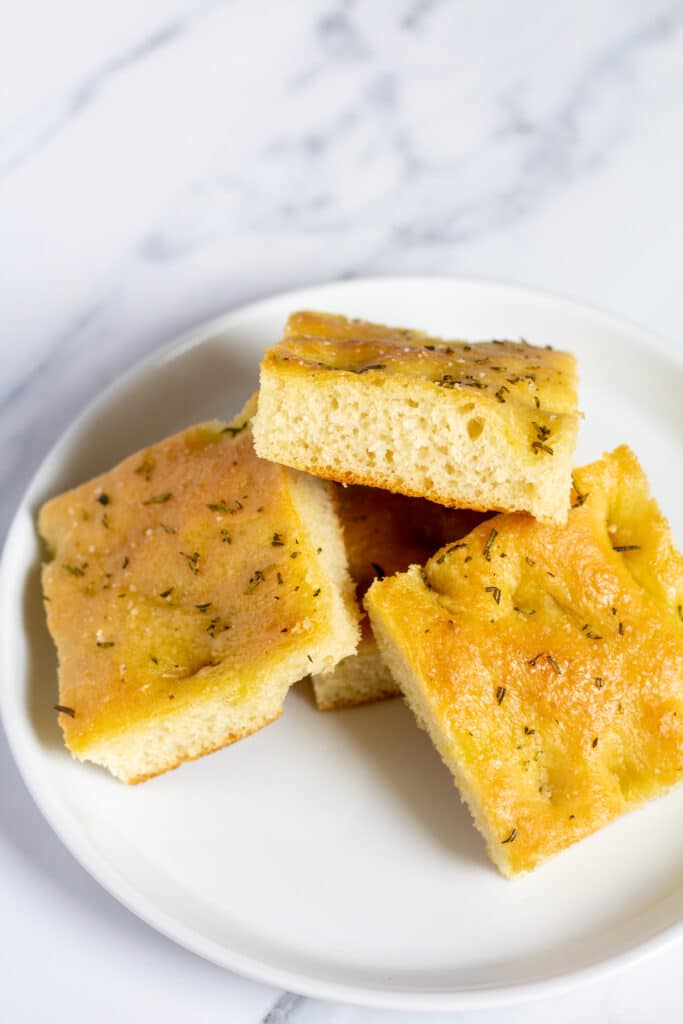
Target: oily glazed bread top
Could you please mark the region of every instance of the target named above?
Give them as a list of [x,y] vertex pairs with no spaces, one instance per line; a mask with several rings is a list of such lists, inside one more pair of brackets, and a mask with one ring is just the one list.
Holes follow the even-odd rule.
[[168,730],[207,696],[222,693],[225,701],[237,706],[248,698],[252,687],[300,654],[299,678],[309,670],[324,670],[354,651],[358,638],[357,615],[338,525],[328,502],[325,522],[330,543],[312,541],[308,518],[318,516],[317,497],[327,486],[255,456],[248,421],[254,402],[230,425],[214,421],[192,427],[123,461],[114,469],[49,502],[41,509],[39,527],[51,556],[42,573],[49,627],[59,650],[60,720],[68,747],[77,755],[152,718]]
[[570,354],[511,341],[471,343],[439,340],[416,331],[396,329],[328,314],[304,312],[291,315],[282,342],[267,351],[261,365],[261,388],[254,430],[258,454],[340,482],[364,484],[425,498],[454,507],[530,511],[540,519],[563,522],[567,515],[571,465],[578,424],[575,360]]
[[507,876],[529,869],[629,809],[680,781],[683,774],[683,560],[674,546],[668,524],[649,495],[647,481],[631,450],[622,447],[598,462],[576,471],[572,507],[566,528],[546,526],[520,515],[498,516],[479,526],[465,539],[445,548],[424,567],[374,584],[365,599],[381,651],[454,776],[496,863]]

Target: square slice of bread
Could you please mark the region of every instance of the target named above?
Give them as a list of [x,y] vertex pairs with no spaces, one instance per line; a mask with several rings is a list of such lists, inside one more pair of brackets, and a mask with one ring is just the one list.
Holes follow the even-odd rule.
[[[458,540],[482,520],[482,514],[471,510],[455,510],[418,498],[413,498],[370,487],[335,485],[335,502],[343,530],[350,574],[356,585],[356,596],[360,602],[374,579],[405,570],[414,562],[423,563],[446,542]],[[358,705],[400,695],[400,690],[380,655],[366,613],[361,621],[361,641],[356,653],[343,660],[331,671],[313,675],[312,680],[317,707],[325,711]]]
[[566,527],[543,525],[524,515],[504,514],[481,524],[463,540],[445,548],[424,567],[373,584],[365,599],[380,650],[420,723],[429,732],[484,837],[492,860],[507,877],[528,870],[625,812],[664,792],[683,779],[683,559],[675,547],[666,521],[649,493],[646,479],[633,453],[623,446],[599,461],[576,472],[572,506]]
[[66,745],[77,758],[101,764],[125,783],[139,782],[250,734],[280,716],[288,687],[311,671],[327,670],[355,651],[359,638],[358,617],[342,536],[327,483],[256,457],[249,422],[255,406],[253,402],[229,425],[215,421],[192,427],[129,458],[109,472],[48,502],[41,511],[38,525],[51,557],[42,570],[48,624],[59,654],[59,712]]
[[399,330],[328,314],[300,312],[289,317],[283,341],[267,351],[261,365],[259,407],[253,430],[258,455],[339,482],[374,486],[460,508],[529,512],[542,521],[564,523],[567,517],[572,457],[576,444],[578,421],[575,359],[569,354],[514,341],[469,343],[436,339],[416,331]]

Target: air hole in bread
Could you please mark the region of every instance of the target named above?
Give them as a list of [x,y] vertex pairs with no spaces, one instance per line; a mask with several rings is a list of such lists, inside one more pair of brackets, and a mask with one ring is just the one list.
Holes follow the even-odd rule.
[[475,417],[468,421],[467,426],[468,435],[472,441],[477,440],[483,432],[484,426],[482,419]]

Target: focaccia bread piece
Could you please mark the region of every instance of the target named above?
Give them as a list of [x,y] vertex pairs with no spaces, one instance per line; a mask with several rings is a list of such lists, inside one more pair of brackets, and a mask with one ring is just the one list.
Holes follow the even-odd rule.
[[327,483],[260,459],[254,453],[249,419],[256,405],[253,400],[233,423],[208,422],[188,429],[129,458],[109,472],[48,502],[40,512],[39,527],[52,559],[43,567],[43,584],[49,628],[59,650],[59,719],[67,746],[77,758],[101,764],[126,783],[139,782],[250,734],[280,716],[288,687],[311,671],[326,670],[355,651],[359,637],[358,618],[341,532]]
[[624,812],[665,791],[683,779],[683,559],[674,546],[668,525],[649,493],[646,478],[631,450],[622,446],[599,461],[576,472],[571,511],[565,528],[543,525],[523,515],[502,515],[483,523],[459,543],[444,548],[425,567],[373,584],[365,599],[380,650],[418,719],[430,734],[483,835],[492,860],[507,877],[535,867],[541,861],[591,833]]
[[[418,498],[413,498],[370,487],[335,485],[336,507],[342,524],[350,574],[356,585],[356,596],[360,602],[373,580],[405,570],[413,563],[422,564],[445,543],[459,539],[482,520],[482,514],[471,510],[455,510]],[[317,707],[325,711],[354,706],[400,695],[400,689],[380,656],[367,615],[361,621],[361,639],[357,652],[342,660],[332,671],[313,675],[312,680]]]
[[290,316],[283,340],[267,351],[262,362],[258,412],[253,429],[258,455],[336,481],[378,487],[459,508],[529,512],[543,522],[566,522],[572,458],[578,427],[576,366],[573,355],[516,341],[467,342],[439,340],[416,331],[394,329],[330,314],[302,312]]

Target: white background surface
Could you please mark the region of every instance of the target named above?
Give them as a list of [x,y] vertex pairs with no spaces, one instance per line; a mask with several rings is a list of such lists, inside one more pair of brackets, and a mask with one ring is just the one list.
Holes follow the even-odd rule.
[[[0,314],[0,528],[4,532],[18,496],[49,445],[90,397],[119,372],[192,322],[277,290],[342,276],[397,272],[454,273],[546,288],[621,314],[681,344],[683,325],[681,286],[683,202],[683,3],[654,0],[579,0],[571,4],[451,0],[378,0],[374,3],[148,0],[144,3],[6,5],[0,35]],[[123,910],[89,879],[53,836],[21,786],[3,740],[0,744],[1,1020],[138,1021],[261,1022],[271,1010],[270,1024],[357,1024],[403,1019],[400,1015],[304,1001],[230,975],[173,946]],[[680,945],[648,962],[566,996],[524,1007],[443,1017],[477,1023],[593,1020],[621,1024],[681,1020]]]

